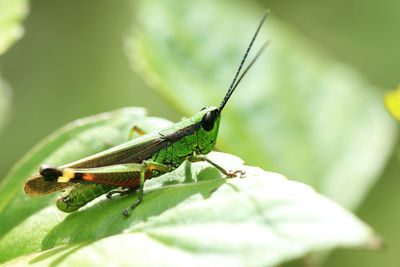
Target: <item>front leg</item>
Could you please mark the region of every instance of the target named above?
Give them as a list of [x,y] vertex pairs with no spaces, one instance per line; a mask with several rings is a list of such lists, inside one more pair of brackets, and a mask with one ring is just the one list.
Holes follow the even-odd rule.
[[137,126],[135,124],[131,129],[129,135],[129,139],[127,140],[131,140],[135,138],[135,133],[139,135],[140,136],[142,136],[146,134],[146,132]]
[[241,170],[231,171],[227,171],[222,167],[211,160],[204,155],[192,155],[187,158],[190,162],[198,162],[205,161],[209,163],[220,171],[220,172],[229,177],[236,177],[238,173],[240,176],[241,177],[246,174],[245,172]]

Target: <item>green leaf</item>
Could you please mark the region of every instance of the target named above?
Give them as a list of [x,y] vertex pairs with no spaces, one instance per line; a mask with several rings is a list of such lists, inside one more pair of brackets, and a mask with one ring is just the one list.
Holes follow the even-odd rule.
[[28,12],[28,0],[0,0],[0,55],[6,51],[7,49],[13,42],[21,37],[23,33],[23,29],[20,23],[23,18],[25,17]]
[[[139,266],[192,266],[196,265],[235,266],[268,266],[302,256],[311,251],[333,248],[339,246],[375,246],[378,242],[371,229],[355,217],[328,199],[318,194],[310,187],[299,183],[290,181],[278,174],[265,172],[259,168],[244,166],[239,158],[224,153],[211,153],[210,158],[226,167],[244,170],[248,173],[245,178],[223,179],[218,171],[205,163],[181,165],[176,171],[151,180],[146,183],[144,202],[126,219],[122,214],[122,210],[134,201],[131,197],[119,198],[112,201],[102,198],[95,201],[82,210],[70,215],[60,212],[52,204],[30,216],[3,237],[0,243],[0,253],[2,261],[33,252],[35,254],[15,260],[20,263],[25,259],[31,263],[46,264],[62,263],[67,266],[73,264],[92,265],[103,262],[112,262],[117,265],[133,263]],[[56,247],[66,245],[49,251],[43,254],[36,252]]]
[[28,197],[23,195],[22,188],[24,180],[32,173],[36,172],[39,164],[44,162],[56,165],[63,164],[105,149],[109,143],[118,144],[125,141],[133,124],[147,131],[169,126],[171,122],[158,118],[146,117],[144,109],[128,108],[73,121],[41,142],[16,165],[0,188],[0,219],[1,223],[0,252],[0,262],[10,261],[10,265],[29,263],[46,264],[86,264],[91,265],[107,262],[118,264],[128,264],[134,262],[140,266],[212,265],[263,266],[276,264],[305,255],[309,252],[337,247],[376,247],[381,244],[370,228],[353,215],[306,185],[288,180],[280,175],[244,165],[241,159],[228,154],[214,152],[209,154],[210,158],[227,169],[247,171],[246,178],[222,179],[221,173],[207,163],[184,163],[177,170],[146,182],[144,201],[128,218],[122,215],[123,209],[132,203],[137,196],[121,197],[111,200],[100,197],[75,213],[69,214],[58,211],[54,202],[56,195],[41,197]]
[[[319,191],[350,209],[355,209],[379,176],[391,152],[396,134],[396,128],[381,104],[382,97],[376,88],[368,83],[358,72],[348,66],[334,61],[315,45],[302,37],[293,29],[274,18],[273,14],[265,23],[250,57],[254,56],[256,50],[267,38],[273,41],[242,82],[223,111],[221,127],[217,146],[223,150],[239,155],[247,162],[285,175],[313,186]],[[185,114],[192,114],[207,104],[218,105],[224,95],[255,29],[262,16],[263,9],[254,7],[239,1],[188,1],[184,2],[147,0],[138,2],[136,8],[137,22],[134,33],[127,39],[127,53],[131,57],[132,65],[161,94]]]

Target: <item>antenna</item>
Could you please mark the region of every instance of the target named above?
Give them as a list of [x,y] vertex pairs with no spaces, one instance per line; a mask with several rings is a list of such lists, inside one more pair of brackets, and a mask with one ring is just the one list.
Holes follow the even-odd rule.
[[238,77],[241,70],[251,48],[257,36],[259,31],[265,20],[267,16],[270,12],[270,10],[266,10],[260,22],[254,35],[253,36],[251,41],[246,51],[238,69],[230,86],[227,93],[221,103],[218,109],[218,112],[221,112],[227,102],[240,81],[244,76],[244,75],[253,64],[269,42],[266,42],[263,46],[259,51],[256,56],[246,69],[244,73],[242,74],[237,83],[236,82],[237,77]]
[[256,55],[251,62],[246,68],[239,78],[238,80],[232,89],[232,91],[235,90],[238,85],[247,72],[252,66],[256,61],[261,54],[268,45],[269,45],[270,41],[268,41],[264,43],[264,44],[259,50]]

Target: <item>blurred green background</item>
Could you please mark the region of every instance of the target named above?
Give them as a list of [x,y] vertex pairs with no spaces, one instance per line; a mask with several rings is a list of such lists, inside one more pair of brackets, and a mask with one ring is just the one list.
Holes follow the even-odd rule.
[[[173,121],[179,120],[182,115],[145,84],[142,78],[130,68],[128,59],[123,52],[123,36],[133,21],[132,2],[124,0],[119,2],[102,0],[94,1],[61,1],[37,0],[30,3],[30,13],[24,22],[25,35],[4,54],[0,58],[2,76],[12,88],[13,96],[9,122],[0,134],[1,159],[0,164],[0,180],[5,176],[13,164],[40,140],[68,122],[86,116],[126,106],[145,106],[151,115],[164,117]],[[379,88],[395,88],[400,81],[398,73],[400,66],[400,36],[398,31],[400,27],[399,2],[387,0],[377,3],[373,1],[318,1],[314,0],[298,1],[278,1],[254,1],[260,6],[271,9],[274,16],[296,28],[302,34],[321,47],[335,59],[353,66],[361,72],[368,81]],[[388,247],[382,251],[340,250],[332,254],[325,266],[398,266],[400,258],[397,253],[400,249],[400,216],[397,211],[400,201],[398,172],[400,171],[398,154],[394,153],[388,163],[382,176],[357,211],[358,215],[384,237]]]

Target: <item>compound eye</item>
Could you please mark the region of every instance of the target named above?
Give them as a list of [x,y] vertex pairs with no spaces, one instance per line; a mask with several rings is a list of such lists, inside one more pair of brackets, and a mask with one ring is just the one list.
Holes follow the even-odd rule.
[[201,124],[204,130],[209,131],[211,131],[213,129],[216,118],[216,113],[215,113],[211,111],[209,112],[207,112],[203,117],[201,121]]

